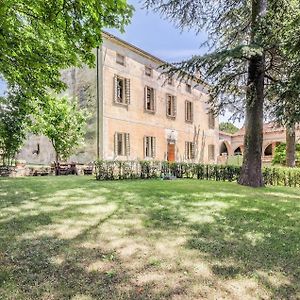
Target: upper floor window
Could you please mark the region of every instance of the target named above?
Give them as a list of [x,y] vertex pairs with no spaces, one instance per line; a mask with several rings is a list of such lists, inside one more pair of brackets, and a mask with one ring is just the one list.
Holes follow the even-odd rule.
[[156,138],[151,136],[145,136],[144,139],[144,154],[145,158],[154,158],[156,155]]
[[211,144],[212,145],[208,145],[208,160],[215,160],[215,145]]
[[120,104],[128,105],[130,102],[130,79],[121,77],[117,75],[115,75],[114,78],[114,102]]
[[215,129],[215,118],[214,114],[212,110],[211,109],[208,113],[208,121],[209,129]]
[[117,63],[121,65],[125,66],[125,56],[122,55],[118,53],[116,53],[116,63]]
[[194,143],[192,142],[185,142],[185,155],[186,159],[190,160],[195,158],[195,150]]
[[167,95],[166,111],[167,117],[174,118],[176,117],[176,97],[172,95],[168,94]]
[[172,77],[168,77],[167,80],[168,85],[172,85],[173,86],[174,85],[174,81]]
[[192,93],[192,86],[190,84],[186,84],[186,92],[191,93]]
[[115,153],[116,156],[129,156],[130,154],[130,144],[129,133],[124,133],[116,132],[114,137],[115,139],[114,143]]
[[145,99],[144,97],[145,105],[145,111],[154,113],[155,111],[155,92],[154,88],[153,88],[146,86],[145,89]]
[[186,101],[185,104],[185,121],[188,122],[193,122],[193,103],[190,101]]
[[151,67],[145,66],[145,75],[151,77],[152,77],[153,73],[153,71]]

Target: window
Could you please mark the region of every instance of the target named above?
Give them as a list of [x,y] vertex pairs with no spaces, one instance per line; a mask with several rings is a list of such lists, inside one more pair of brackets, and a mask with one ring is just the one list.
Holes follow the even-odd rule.
[[145,158],[154,158],[156,155],[156,138],[154,137],[149,136],[145,136],[144,139],[144,154]]
[[115,88],[114,102],[120,104],[128,105],[130,102],[130,79],[121,77],[117,75],[115,75],[114,80],[114,90]]
[[188,122],[193,122],[193,103],[190,101],[186,101],[185,104],[185,121]]
[[176,116],[176,97],[172,95],[167,94],[169,95],[167,95],[167,100],[166,111],[167,117],[171,118],[175,118]]
[[208,160],[215,160],[215,145],[211,144],[213,145],[208,145]]
[[125,56],[122,55],[117,53],[116,56],[116,63],[120,64],[121,65],[125,66]]
[[174,86],[172,85],[174,85],[174,81],[172,77],[168,77],[167,80],[168,85]]
[[122,133],[116,132],[115,135],[115,155],[120,156],[129,156],[130,154],[130,146],[129,137],[129,133]]
[[145,66],[145,75],[151,77],[152,77],[152,68],[147,66]]
[[186,90],[189,94],[190,93],[192,92],[192,88],[190,84],[186,84]]
[[208,114],[208,121],[209,129],[215,129],[215,118],[214,114],[212,110],[210,110]]
[[195,150],[194,143],[192,142],[185,142],[185,155],[187,160],[190,160],[195,158]]
[[153,88],[146,86],[145,89],[145,104],[144,102],[145,107],[145,111],[150,112],[155,112],[155,90]]

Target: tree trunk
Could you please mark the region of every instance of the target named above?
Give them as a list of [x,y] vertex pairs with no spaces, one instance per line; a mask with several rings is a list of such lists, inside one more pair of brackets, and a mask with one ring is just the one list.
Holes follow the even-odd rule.
[[[246,96],[246,117],[245,128],[244,147],[245,147],[243,163],[241,173],[239,180],[239,184],[254,187],[260,187],[264,185],[262,174],[262,159],[263,125],[263,114],[264,92],[265,59],[263,53],[254,56],[250,59],[248,69],[247,95]],[[261,17],[265,17],[267,6],[267,0],[252,0],[252,34],[251,38],[252,44],[255,44],[257,37],[257,27]]]
[[286,128],[286,165],[289,167],[295,167],[296,164],[295,159],[296,143],[295,124],[294,124],[291,126]]
[[55,175],[58,176],[60,175],[60,171],[59,156],[57,152],[56,153],[55,169]]

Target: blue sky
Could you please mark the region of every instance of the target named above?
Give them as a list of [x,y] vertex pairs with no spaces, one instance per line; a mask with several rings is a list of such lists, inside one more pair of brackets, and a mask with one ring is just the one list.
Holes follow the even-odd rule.
[[159,14],[142,9],[142,4],[137,0],[129,0],[128,2],[136,8],[130,25],[125,28],[126,32],[122,34],[116,30],[107,30],[111,33],[160,58],[167,61],[172,62],[178,61],[190,57],[194,54],[200,54],[204,52],[204,50],[199,48],[206,38],[206,34],[203,32],[198,35],[196,35],[194,31],[187,31],[189,30],[182,31],[169,21],[162,18]]
[[[127,1],[135,7],[135,11],[130,25],[125,28],[125,33],[121,34],[119,31],[112,29],[106,30],[111,33],[128,42],[160,58],[169,62],[176,62],[190,57],[196,54],[203,54],[206,50],[200,47],[207,37],[206,33],[203,31],[197,34],[192,30],[183,30],[179,29],[171,22],[162,18],[158,13],[156,13],[142,9],[142,5],[139,0],[129,0]],[[226,115],[219,117],[220,121],[226,121],[230,118],[230,113],[226,113]],[[237,119],[234,124],[239,127],[243,126],[243,121],[239,122]]]

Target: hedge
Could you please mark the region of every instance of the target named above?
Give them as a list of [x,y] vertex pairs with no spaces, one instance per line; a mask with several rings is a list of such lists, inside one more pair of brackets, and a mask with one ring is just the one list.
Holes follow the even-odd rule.
[[[191,163],[174,163],[155,161],[97,161],[95,164],[96,180],[113,180],[136,179],[142,179],[161,178],[173,176],[177,178],[191,178],[204,180],[227,181],[231,182],[236,181],[239,177],[241,169],[241,166],[219,165],[210,165]],[[296,168],[292,169],[288,168],[274,167],[267,167],[263,169],[263,175],[265,184],[270,185],[277,185],[299,187],[300,185],[300,169]]]

